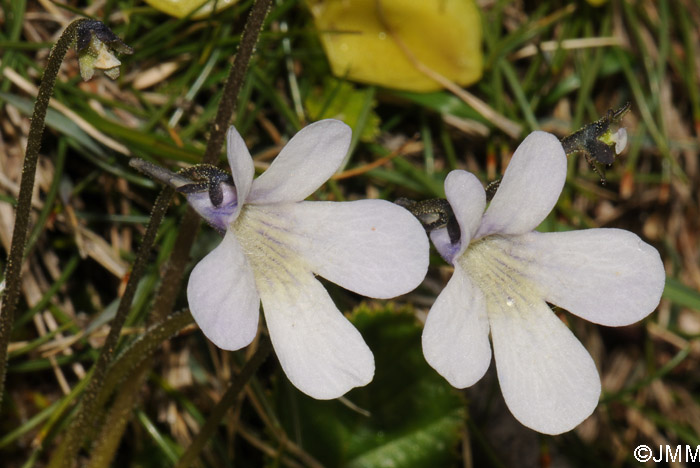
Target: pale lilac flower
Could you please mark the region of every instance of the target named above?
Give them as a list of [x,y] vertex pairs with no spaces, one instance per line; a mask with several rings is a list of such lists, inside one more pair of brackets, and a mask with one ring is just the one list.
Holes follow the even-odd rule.
[[472,386],[485,374],[491,359],[490,331],[500,386],[509,409],[522,424],[543,433],[558,434],[572,429],[590,415],[597,405],[601,389],[599,376],[591,356],[568,328],[550,309],[548,302],[592,322],[609,326],[621,326],[634,323],[651,313],[659,303],[665,279],[663,266],[657,251],[634,234],[620,229],[591,229],[579,231],[544,233],[534,231],[555,205],[565,181],[567,162],[561,143],[552,134],[533,132],[516,150],[495,196],[487,209],[484,189],[475,176],[465,171],[451,171],[445,182],[446,195],[461,229],[461,240],[452,245],[445,228],[432,232],[431,237],[440,254],[454,266],[454,274],[430,310],[422,338],[425,359],[456,388]]
[[315,278],[316,274],[356,293],[375,298],[390,298],[413,290],[424,278],[428,265],[428,239],[419,222],[405,209],[383,200],[340,202],[303,201],[337,170],[349,147],[351,132],[348,126],[337,120],[325,120],[307,126],[291,139],[264,174],[254,180],[253,162],[242,138],[232,126],[228,133],[228,156],[234,184],[222,183],[223,200],[215,207],[207,192],[188,194],[188,201],[214,226],[226,232],[221,244],[196,265],[190,276],[187,292],[191,312],[205,335],[220,348],[234,351],[248,345],[256,334],[261,300],[272,344],[285,373],[298,389],[317,399],[329,399],[341,396],[353,387],[367,385],[374,375],[373,355],[358,332],[336,307],[322,284]]

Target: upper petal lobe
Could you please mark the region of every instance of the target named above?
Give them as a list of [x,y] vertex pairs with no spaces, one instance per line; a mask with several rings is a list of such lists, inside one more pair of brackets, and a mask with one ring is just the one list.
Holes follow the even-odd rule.
[[481,237],[491,234],[521,234],[534,230],[546,217],[555,205],[565,182],[567,162],[562,145],[554,135],[545,132],[537,131],[529,134],[516,150],[507,168],[496,194],[485,212],[481,225],[475,237]]
[[[459,247],[453,257],[461,255],[467,247],[480,226],[486,203],[485,192],[482,185],[474,175],[468,172],[460,170],[454,170],[449,173],[445,181],[445,191],[447,199],[459,224],[461,237]],[[440,238],[431,234],[434,243]],[[436,242],[436,247],[442,254],[442,250]]]
[[235,128],[231,126],[228,131],[227,136],[227,155],[237,195],[237,205],[232,220],[234,220],[240,211],[241,207],[245,204],[250,192],[253,181],[254,173],[254,167],[252,158],[243,139]]
[[294,202],[303,200],[314,192],[336,172],[344,158],[351,142],[351,129],[341,121],[328,119],[319,121],[304,127],[290,140],[266,171],[254,181],[249,202],[257,204],[269,204],[285,202]]

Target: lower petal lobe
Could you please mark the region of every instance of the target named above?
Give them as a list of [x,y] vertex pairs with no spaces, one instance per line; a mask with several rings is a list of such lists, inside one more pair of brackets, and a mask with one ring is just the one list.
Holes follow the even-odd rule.
[[426,361],[455,387],[464,388],[472,385],[482,378],[488,368],[491,360],[491,348],[488,337],[489,329],[485,299],[479,288],[474,285],[460,266],[456,264],[454,274],[431,308],[426,321],[422,337],[422,346]]
[[325,289],[311,273],[298,271],[293,279],[286,282],[285,288],[263,287],[261,293],[263,308],[271,340],[281,365],[290,381],[301,391],[316,399],[333,399],[341,396],[354,387],[367,385],[374,377],[374,358],[360,334],[336,307]]
[[221,243],[195,266],[190,276],[187,288],[187,296],[191,312],[199,327],[212,342],[222,349],[237,350],[249,344],[253,339],[257,331],[260,301],[256,288],[252,269],[238,241],[232,232],[227,232]]
[[542,433],[557,434],[569,431],[586,419],[596,409],[601,389],[600,380],[594,363],[588,352],[573,334],[542,300],[529,304],[513,297],[512,303],[489,304],[489,315],[495,360],[500,385],[506,403],[513,415],[524,425]]

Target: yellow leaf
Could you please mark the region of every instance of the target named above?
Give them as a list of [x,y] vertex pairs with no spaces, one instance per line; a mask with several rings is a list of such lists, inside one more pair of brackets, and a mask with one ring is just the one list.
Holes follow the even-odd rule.
[[236,3],[239,0],[217,0],[215,12],[214,10],[215,0],[144,0],[151,6],[169,15],[179,18],[185,17],[201,6],[193,15],[191,19],[199,19],[207,17],[213,13],[229,7]]
[[[434,91],[442,88],[438,83],[416,68],[416,61],[463,87],[481,78],[482,68],[481,29],[479,11],[472,0],[308,0],[309,5],[324,48],[335,76],[391,88],[414,91]],[[397,41],[402,42],[409,53],[402,49]],[[416,60],[409,60],[408,55],[412,55]]]

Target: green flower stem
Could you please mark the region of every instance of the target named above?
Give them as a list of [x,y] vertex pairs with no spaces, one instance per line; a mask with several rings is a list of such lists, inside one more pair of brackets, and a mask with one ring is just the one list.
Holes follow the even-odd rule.
[[175,466],[175,468],[186,468],[192,466],[207,443],[211,440],[221,421],[226,415],[228,411],[235,403],[239,395],[243,390],[248,382],[265,360],[272,349],[270,340],[267,338],[263,338],[260,343],[258,348],[253,355],[233,381],[221,399],[212,410],[211,414],[200,431]]
[[270,8],[271,0],[256,0],[253,5],[243,31],[241,42],[231,68],[215,118],[202,162],[209,164],[215,164],[223,144],[226,132],[236,107],[237,98],[241,88],[256,44],[266,16]]
[[145,271],[151,249],[155,240],[156,234],[174,193],[173,189],[166,187],[160,193],[155,203],[147,229],[138,251],[126,287],[115,316],[111,323],[110,330],[96,363],[93,367],[94,371],[91,379],[82,398],[81,405],[69,428],[65,431],[66,436],[52,458],[49,468],[70,467],[75,460],[85,435],[90,432],[90,425],[95,419],[95,413],[98,409],[98,396],[103,385],[108,366],[113,358],[123,325],[131,308],[132,301],[138,284]]
[[5,276],[6,287],[2,296],[2,309],[0,317],[0,405],[3,397],[6,372],[7,351],[20,293],[21,275],[24,252],[26,244],[31,207],[31,201],[35,178],[36,169],[47,110],[61,64],[68,49],[74,40],[79,25],[88,20],[80,19],[71,23],[64,31],[52,49],[48,59],[47,67],[40,85],[30,124],[27,147],[23,167],[17,206],[12,241],[6,267]]

